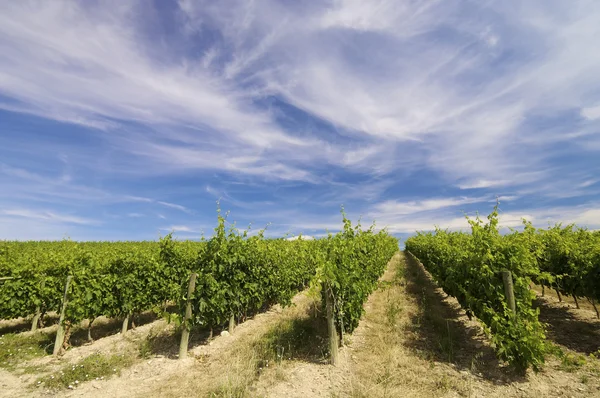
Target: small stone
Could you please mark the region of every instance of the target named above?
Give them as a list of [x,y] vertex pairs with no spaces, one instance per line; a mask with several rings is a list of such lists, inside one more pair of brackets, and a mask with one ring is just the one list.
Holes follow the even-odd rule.
[[230,336],[230,333],[227,331],[222,331],[221,334],[221,336],[226,337]]

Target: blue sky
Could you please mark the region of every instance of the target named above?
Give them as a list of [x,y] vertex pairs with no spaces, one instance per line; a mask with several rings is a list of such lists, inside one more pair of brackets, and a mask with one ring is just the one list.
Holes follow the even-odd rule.
[[600,4],[597,0],[465,1],[289,1],[56,1],[0,2],[0,239],[154,239],[173,230],[179,238],[196,238],[216,225],[216,200],[238,226],[269,227],[270,236],[301,233],[317,235],[340,229],[340,204],[352,218],[376,223],[401,237],[436,225],[458,229],[467,225],[462,214],[488,213],[499,195],[503,226],[518,226],[522,216],[542,227],[558,220],[600,229]]

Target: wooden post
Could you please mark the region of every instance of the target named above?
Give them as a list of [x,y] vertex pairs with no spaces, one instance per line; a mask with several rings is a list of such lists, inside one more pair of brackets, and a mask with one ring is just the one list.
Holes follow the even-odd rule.
[[127,332],[128,328],[129,321],[130,315],[130,313],[128,313],[124,319],[122,325],[122,329],[121,334],[123,335]]
[[68,303],[68,291],[70,284],[72,280],[72,275],[67,276],[62,304],[59,320],[58,327],[53,351],[53,355],[57,355],[62,352],[62,347],[64,342],[65,334],[65,329],[64,322],[66,307]]
[[[36,331],[37,329],[41,314],[41,304],[36,307],[36,311],[32,321],[31,331]],[[40,284],[40,289],[42,292],[45,287],[45,278],[43,277]]]
[[231,314],[229,321],[229,325],[228,330],[230,334],[233,334],[235,327],[235,318],[234,314]]
[[181,337],[179,351],[179,359],[183,359],[187,357],[188,346],[189,342],[190,329],[189,322],[192,316],[192,304],[191,300],[195,287],[197,275],[196,273],[191,273],[188,288],[185,315],[183,320]]
[[516,307],[514,293],[512,275],[510,271],[502,271],[502,276],[505,290],[505,294],[508,305],[511,311],[516,315]]
[[91,331],[92,325],[95,320],[95,318],[91,318],[88,320],[87,331],[87,339],[89,343],[93,342],[93,339],[91,335]]
[[327,322],[329,338],[330,346],[330,363],[335,366],[337,365],[338,361],[338,352],[339,340],[338,338],[334,320],[334,313],[333,294],[330,288],[326,288],[323,293],[326,295],[326,304]]

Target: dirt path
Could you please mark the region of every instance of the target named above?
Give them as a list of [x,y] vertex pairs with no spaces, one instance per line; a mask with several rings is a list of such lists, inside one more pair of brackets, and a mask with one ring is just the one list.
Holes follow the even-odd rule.
[[[334,396],[343,390],[345,386],[352,382],[354,350],[364,345],[365,336],[369,334],[370,324],[363,319],[352,335],[347,337],[350,343],[339,349],[339,364],[335,367],[328,364],[324,361],[292,361],[279,370],[278,380],[273,383],[272,378],[260,379],[256,386],[256,396],[273,398],[280,397],[303,398],[313,398]],[[380,280],[380,283],[388,283],[395,277],[396,265],[400,260],[400,254],[396,254],[391,260],[386,271]],[[367,313],[371,312],[373,307],[376,303],[380,290],[376,290],[369,298],[365,304],[365,309]]]

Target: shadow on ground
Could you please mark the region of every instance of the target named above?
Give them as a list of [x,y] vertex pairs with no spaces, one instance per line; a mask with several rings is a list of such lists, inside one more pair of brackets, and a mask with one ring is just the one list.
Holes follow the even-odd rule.
[[407,341],[410,348],[414,350],[417,354],[430,360],[452,364],[459,369],[470,371],[494,383],[501,384],[525,380],[525,375],[519,373],[508,367],[502,365],[496,357],[492,348],[487,344],[479,326],[471,325],[464,311],[460,309],[459,305],[450,303],[446,299],[446,294],[436,286],[431,277],[422,266],[412,255],[405,253],[407,269],[405,275],[407,283],[406,292],[418,303],[418,311],[411,316],[410,337]]
[[[91,336],[93,340],[96,340],[113,335],[121,332],[123,321],[122,319],[111,318],[109,319],[103,319],[101,322],[93,323],[91,329]],[[134,315],[130,323],[129,328],[139,327],[148,324],[157,320],[157,316],[152,310],[144,313]],[[88,341],[88,332],[87,328],[81,327],[77,327],[73,332],[70,339],[71,346],[76,347],[91,343]]]
[[[140,348],[140,355],[143,357],[154,356],[163,356],[172,359],[178,358],[181,335],[179,328],[169,328],[156,331],[151,330],[141,343]],[[208,344],[211,339],[210,329],[203,327],[195,327],[190,331],[189,344],[189,349],[202,345]],[[225,329],[221,327],[217,327],[213,329],[213,335],[217,336]]]
[[[280,321],[257,341],[253,342],[253,349],[262,360],[276,361],[286,359],[294,359],[317,363],[324,363],[325,359],[328,354],[326,344],[327,327],[325,321],[320,318],[316,318],[307,313],[300,316]],[[149,355],[160,355],[170,358],[177,358],[179,351],[179,347],[181,332],[176,328],[167,328],[155,332],[151,330],[141,346],[142,356]],[[196,327],[192,329],[190,334],[189,349],[203,345],[209,344],[213,337],[217,337],[224,331],[228,330],[228,325],[220,325],[213,328],[212,335],[209,327]],[[255,314],[244,317],[244,321],[252,319]]]
[[[31,326],[32,318],[20,318],[22,319],[12,321],[5,323],[0,323],[0,335],[11,333],[19,333],[26,332],[31,330]],[[44,322],[43,327],[49,327],[56,324],[58,321],[58,314],[45,314],[43,321]]]
[[534,306],[540,309],[539,320],[546,324],[547,334],[548,339],[579,353],[588,354],[594,353],[600,349],[600,321],[591,318],[585,319],[575,313],[579,310],[570,308],[564,304],[553,304],[541,298],[537,298],[534,302]]

